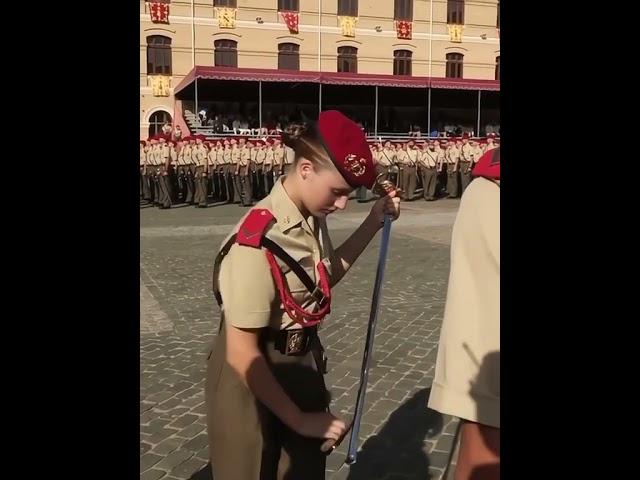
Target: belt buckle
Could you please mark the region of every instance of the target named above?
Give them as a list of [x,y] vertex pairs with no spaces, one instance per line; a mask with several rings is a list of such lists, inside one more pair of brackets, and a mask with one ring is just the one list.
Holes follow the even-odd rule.
[[283,353],[286,355],[295,355],[303,352],[305,348],[306,338],[305,332],[301,329],[297,329],[293,330],[288,330],[286,336],[285,352]]

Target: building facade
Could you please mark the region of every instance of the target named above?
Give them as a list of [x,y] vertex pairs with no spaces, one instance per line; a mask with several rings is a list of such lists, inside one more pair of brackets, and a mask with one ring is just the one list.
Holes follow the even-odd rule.
[[[294,72],[326,73],[329,80],[343,76],[354,80],[333,83],[375,88],[375,113],[376,131],[383,113],[382,105],[378,107],[379,88],[401,89],[404,82],[412,88],[413,101],[421,104],[416,117],[429,116],[422,124],[433,128],[432,124],[452,121],[447,115],[459,115],[474,126],[481,123],[478,106],[483,101],[489,102],[485,111],[492,117],[482,123],[499,121],[499,100],[489,98],[499,96],[500,43],[499,38],[499,0],[474,1],[442,0],[183,0],[166,1],[140,2],[140,137],[144,138],[158,130],[165,121],[182,123],[185,110],[193,112],[206,102],[217,102],[216,85],[206,88],[204,84],[187,99],[175,94],[192,78],[199,78],[197,68],[209,67],[208,72],[225,71],[237,71],[236,80],[247,82],[265,82],[272,78],[265,71],[282,72],[283,78],[277,79],[295,87],[301,79],[290,75]],[[263,98],[256,97],[256,115],[264,122]],[[317,107],[326,108],[320,86],[314,86],[318,91]],[[308,82],[319,84],[326,83],[321,75],[312,80],[310,75]],[[440,114],[434,104],[442,89]],[[446,110],[447,103],[460,104],[457,109]],[[464,100],[450,99],[457,91]],[[224,90],[231,89],[226,81]]]

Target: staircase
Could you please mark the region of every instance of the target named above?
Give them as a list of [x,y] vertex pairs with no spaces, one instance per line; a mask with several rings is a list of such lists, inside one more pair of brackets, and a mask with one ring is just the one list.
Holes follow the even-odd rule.
[[191,135],[202,134],[208,137],[213,135],[213,128],[210,126],[204,127],[200,126],[200,121],[196,114],[195,114],[189,110],[184,110],[184,117],[185,121],[189,128]]

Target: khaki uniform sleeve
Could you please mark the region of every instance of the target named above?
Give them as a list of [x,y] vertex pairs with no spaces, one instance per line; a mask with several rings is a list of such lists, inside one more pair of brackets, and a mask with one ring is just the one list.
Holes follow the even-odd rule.
[[220,275],[220,290],[223,302],[225,321],[238,328],[261,328],[269,326],[270,322],[272,304],[276,296],[276,290],[265,253],[260,249],[238,245],[233,245],[221,266]]

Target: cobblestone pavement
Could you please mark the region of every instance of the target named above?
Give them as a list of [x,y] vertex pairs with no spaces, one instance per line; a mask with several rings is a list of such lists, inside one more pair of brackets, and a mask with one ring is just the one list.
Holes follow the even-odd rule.
[[[219,312],[211,293],[212,260],[222,239],[246,210],[238,205],[223,205],[202,209],[179,206],[170,210],[141,206],[140,296],[141,306],[140,382],[140,471],[142,480],[210,480],[203,394],[205,355],[219,321]],[[444,200],[428,203],[418,200],[404,204],[401,218],[394,223],[363,419],[358,463],[350,467],[343,465],[347,441],[328,458],[327,479],[365,480],[440,479],[452,449],[457,420],[425,408],[432,380],[448,275],[450,234],[459,200]],[[332,314],[325,322],[320,334],[329,356],[327,383],[332,393],[332,410],[347,418],[354,408],[380,239],[378,235],[334,292]],[[334,244],[339,245],[363,219],[371,205],[351,201],[346,211],[330,216],[329,224]]]

